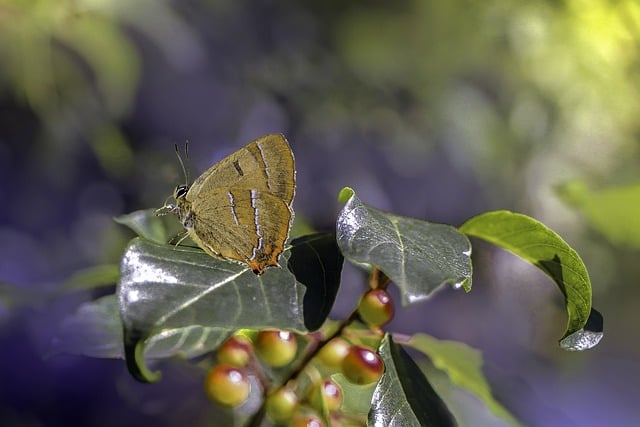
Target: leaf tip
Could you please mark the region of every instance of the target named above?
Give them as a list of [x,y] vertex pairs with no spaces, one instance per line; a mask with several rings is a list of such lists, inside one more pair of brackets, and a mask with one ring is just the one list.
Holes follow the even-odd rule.
[[577,331],[566,336],[560,340],[559,344],[562,349],[569,351],[582,351],[590,349],[596,346],[600,342],[604,335],[603,332],[603,317],[598,311],[592,308],[590,314],[584,327]]
[[472,287],[472,282],[471,277],[464,277],[457,280],[452,283],[453,288],[457,290],[458,289],[463,288],[466,293],[470,292]]
[[342,203],[346,203],[355,193],[353,189],[349,187],[345,187],[340,190],[338,197],[338,201]]

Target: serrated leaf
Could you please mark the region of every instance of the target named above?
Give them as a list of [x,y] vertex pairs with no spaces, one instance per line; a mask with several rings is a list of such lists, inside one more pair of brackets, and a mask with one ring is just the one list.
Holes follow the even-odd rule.
[[[590,280],[585,266],[578,254],[557,234],[540,222],[525,215],[503,210],[488,212],[472,218],[459,227],[461,231],[469,235],[483,239],[511,252],[536,266],[552,278],[563,294],[568,315],[567,328],[560,342],[562,347],[569,350],[583,350],[585,345],[595,346],[602,337],[602,332],[583,330],[591,313],[591,301],[592,297]],[[582,348],[567,348],[572,343],[580,343]],[[564,340],[574,334],[573,339]]]
[[296,282],[292,273],[282,268],[270,268],[263,275],[257,276],[243,264],[213,258],[199,249],[157,244],[137,237],[129,245],[122,259],[120,280],[117,289],[120,311],[124,326],[124,338],[127,363],[133,375],[142,380],[150,380],[155,376],[147,371],[143,363],[144,341],[166,329],[179,329],[197,326],[208,328],[223,328],[231,331],[243,328],[259,329],[274,328],[305,331],[303,313],[304,286]]
[[482,401],[493,414],[508,421],[513,425],[519,425],[518,421],[492,396],[490,387],[482,371],[483,359],[480,352],[460,342],[444,340],[440,340],[425,334],[415,334],[407,344],[420,351],[430,358],[435,367],[445,372],[453,384],[474,394]]
[[344,258],[339,250],[333,233],[316,233],[294,239],[291,244],[295,249],[291,253],[287,263],[289,270],[296,276],[296,280],[306,286],[306,292],[304,298],[304,311],[305,325],[308,330],[316,330],[322,325],[328,316],[334,303],[339,287],[342,268]]
[[378,351],[385,364],[385,371],[376,388],[372,399],[368,425],[379,427],[397,426],[401,427],[417,425],[425,427],[435,427],[456,426],[455,420],[442,400],[434,390],[422,372],[413,360],[403,348],[392,341],[391,337],[387,334],[382,341]]
[[155,215],[155,210],[151,209],[147,209],[133,212],[114,218],[114,222],[127,226],[139,236],[157,243],[165,243],[170,239],[179,233],[184,230],[174,216],[170,215],[159,216]]
[[635,248],[640,248],[640,184],[610,188],[599,191],[590,191],[582,182],[574,181],[563,184],[557,191],[565,202],[578,208],[592,227],[603,234],[606,238],[614,244]]
[[401,291],[403,305],[414,303],[425,299],[442,284],[449,283],[456,287],[464,287],[466,291],[470,291],[472,270],[471,261],[471,245],[467,238],[452,226],[404,217],[384,212],[364,204],[352,191],[342,191],[341,200],[348,199],[338,218],[337,225],[337,242],[344,256],[352,261],[376,266],[398,285]]

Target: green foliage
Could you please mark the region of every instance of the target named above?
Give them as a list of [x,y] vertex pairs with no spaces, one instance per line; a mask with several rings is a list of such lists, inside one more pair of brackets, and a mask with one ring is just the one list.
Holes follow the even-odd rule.
[[471,288],[471,246],[467,238],[450,225],[438,224],[404,217],[384,212],[363,204],[352,190],[349,198],[349,189],[344,189],[339,196],[343,200],[348,197],[345,205],[339,215],[337,223],[337,241],[341,251],[348,260],[377,267],[396,283],[401,290],[402,302],[406,305],[426,299],[430,293],[446,282],[457,288],[462,287],[468,292]]
[[[383,289],[391,283],[397,284],[404,299],[411,303],[424,298],[445,283],[471,284],[470,244],[463,233],[490,241],[537,265],[552,277],[563,292],[570,317],[569,326],[561,347],[579,351],[596,345],[602,335],[597,312],[591,310],[591,289],[586,270],[579,257],[558,235],[531,217],[506,211],[489,212],[470,219],[457,231],[454,227],[387,214],[363,203],[350,188],[340,192],[345,205],[338,217],[336,234],[312,234],[294,239],[283,255],[287,268],[271,268],[258,277],[243,264],[214,258],[197,248],[164,244],[174,224],[153,216],[153,211],[135,212],[117,219],[142,236],[131,241],[122,258],[117,293],[84,304],[63,324],[52,352],[70,352],[99,357],[125,357],[132,376],[144,382],[158,381],[161,374],[147,368],[147,360],[181,356],[190,359],[213,351],[231,334],[241,329],[244,335],[255,340],[258,330],[279,329],[298,331],[297,352],[289,366],[275,368],[264,365],[252,352],[245,369],[258,371],[264,394],[262,408],[251,414],[238,414],[252,424],[260,423],[265,414],[264,402],[267,395],[289,387],[300,397],[300,411],[307,413],[318,399],[309,397],[329,377],[341,388],[344,399],[340,408],[331,411],[322,404],[314,410],[328,423],[363,422],[367,418],[370,425],[455,425],[455,419],[410,355],[393,339],[394,335],[359,321],[357,307],[347,319],[331,322],[327,318],[339,288],[343,257],[372,272],[369,287]],[[410,337],[398,336],[399,341],[427,355],[436,367],[444,371],[453,384],[476,395],[490,411],[514,425],[519,423],[493,397],[482,371],[482,355],[461,343],[440,341],[421,333]],[[315,355],[337,336],[352,346],[374,347],[384,363],[384,373],[379,381],[367,386],[354,385],[337,367],[327,367]]]
[[[0,74],[10,86],[18,99],[24,99],[29,106],[44,116],[50,115],[62,104],[70,103],[79,92],[90,91],[93,78],[108,111],[114,115],[123,114],[129,107],[138,82],[140,64],[134,48],[122,31],[117,21],[103,10],[90,7],[78,8],[76,2],[64,0],[29,2],[15,1],[3,2],[0,17],[0,52],[5,60],[0,68]],[[93,77],[84,72],[85,67],[92,71]]]
[[117,265],[107,264],[109,265],[99,265],[75,272],[72,276],[67,279],[63,285],[61,291],[83,290],[97,288],[114,284],[117,282],[119,275],[119,269]]
[[74,313],[67,317],[61,325],[48,354],[52,355],[62,353],[78,354],[92,357],[107,358],[124,358],[122,332],[123,334],[122,322],[118,310],[118,303],[115,295],[108,295],[97,299],[81,304]]
[[440,427],[456,425],[453,417],[442,400],[437,394],[417,365],[404,349],[393,341],[387,334],[382,341],[379,350],[386,367],[386,371],[377,386],[372,400],[372,407],[369,413],[369,425],[399,426],[416,425],[428,427]]
[[609,188],[598,191],[590,191],[582,181],[572,181],[564,184],[558,188],[558,192],[565,202],[581,211],[585,219],[591,227],[604,235],[612,244],[634,248],[640,248],[640,184]]
[[[198,249],[160,245],[139,238],[132,241],[125,253],[121,266],[121,276],[117,292],[125,333],[124,337],[126,354],[132,354],[146,340],[153,335],[162,334],[164,330],[198,327],[226,329],[228,335],[240,328],[284,328],[305,331],[302,304],[305,288],[295,280],[295,276],[285,269],[272,269],[259,278],[240,264],[212,258]],[[255,311],[256,303],[264,309]]]
[[429,357],[435,367],[445,372],[453,384],[472,393],[484,402],[488,409],[495,415],[508,421],[513,425],[519,424],[508,411],[498,402],[494,398],[491,393],[490,387],[482,371],[483,360],[480,352],[460,342],[440,340],[425,334],[414,334],[407,345],[420,351]]
[[[471,236],[481,238],[510,251],[539,268],[554,280],[564,296],[568,317],[567,328],[561,340],[565,339],[574,334],[585,336],[584,328],[591,314],[591,286],[587,270],[578,254],[558,235],[543,224],[525,215],[506,211],[495,211],[485,213],[472,218],[459,227],[461,231]],[[592,337],[589,332],[586,333],[592,341],[588,343],[579,338],[578,341],[585,345],[596,346],[602,335],[597,331]],[[561,344],[569,341],[561,341]]]

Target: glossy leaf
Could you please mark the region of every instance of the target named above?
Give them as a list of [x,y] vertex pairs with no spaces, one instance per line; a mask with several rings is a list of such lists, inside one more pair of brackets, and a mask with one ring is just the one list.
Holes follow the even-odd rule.
[[120,280],[117,291],[121,315],[124,323],[124,336],[126,355],[130,368],[139,367],[141,372],[132,372],[137,378],[149,380],[142,364],[143,342],[153,335],[167,329],[179,329],[192,327],[219,328],[234,330],[242,328],[278,328],[305,331],[302,302],[305,289],[286,268],[270,268],[261,276],[256,276],[245,265],[213,258],[199,249],[157,244],[137,237],[131,242],[122,259]]
[[434,390],[422,372],[413,360],[403,348],[392,341],[390,335],[386,335],[381,344],[378,351],[385,364],[385,371],[375,390],[372,400],[368,425],[378,427],[419,425],[425,427],[434,427],[455,426],[456,422],[444,403]]
[[456,287],[464,287],[466,291],[470,291],[472,269],[470,255],[472,249],[467,238],[452,226],[399,216],[381,211],[365,204],[349,189],[344,189],[341,193],[341,201],[347,201],[337,220],[337,243],[346,258],[358,263],[376,266],[398,285],[401,291],[403,305],[405,305],[426,299],[434,290],[443,284],[449,283]]
[[[583,329],[591,312],[591,285],[587,271],[580,257],[560,236],[540,222],[525,215],[506,211],[492,211],[473,217],[461,226],[460,230],[466,234],[486,240],[513,253],[536,266],[553,279],[563,294],[568,315],[567,328],[561,340],[561,347],[571,350],[581,350],[586,348],[567,348],[572,343],[588,343],[592,347],[598,343],[601,337]],[[573,334],[578,334],[568,341],[563,340]]]
[[330,312],[339,288],[342,268],[344,259],[337,246],[334,233],[316,233],[294,239],[291,243],[293,249],[287,263],[288,268],[295,276],[298,281],[306,286],[306,292],[304,298],[304,311],[305,325],[308,330],[316,330],[323,324]]
[[480,352],[460,342],[444,340],[440,340],[425,334],[415,334],[407,344],[420,351],[430,358],[435,367],[445,372],[453,384],[474,394],[482,401],[493,414],[508,421],[513,425],[519,425],[516,419],[492,396],[490,387],[482,371],[483,359]]

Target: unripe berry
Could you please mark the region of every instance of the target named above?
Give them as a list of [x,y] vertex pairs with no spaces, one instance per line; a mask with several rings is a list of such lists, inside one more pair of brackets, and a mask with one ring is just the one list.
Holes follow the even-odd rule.
[[250,389],[250,385],[249,380],[244,370],[227,364],[219,364],[212,368],[207,375],[205,382],[205,389],[210,399],[220,404],[232,407],[238,406],[246,401],[249,395]]
[[272,420],[278,423],[282,423],[290,420],[298,404],[298,397],[295,392],[287,388],[281,388],[271,395],[267,397],[266,406],[266,413]]
[[321,348],[317,356],[319,361],[327,367],[332,368],[336,368],[340,367],[344,358],[347,354],[351,345],[344,338],[336,337],[332,339]]
[[382,326],[391,320],[394,314],[393,300],[386,290],[382,289],[372,289],[365,293],[361,298],[358,305],[358,314],[363,321],[369,325],[374,326]]
[[380,357],[372,350],[363,346],[353,345],[342,362],[342,371],[349,381],[359,385],[369,384],[378,381],[384,371],[384,364]]
[[318,384],[313,388],[310,401],[314,407],[320,410],[323,408],[330,412],[338,410],[342,403],[342,391],[338,385],[330,379],[327,379]]
[[290,363],[295,357],[297,350],[297,342],[293,333],[287,331],[271,330],[259,331],[256,341],[256,351],[260,358],[268,365],[275,367],[281,367]]
[[253,351],[253,344],[248,338],[242,335],[235,335],[228,338],[217,350],[217,358],[219,363],[227,364],[238,367],[244,367],[248,365]]

